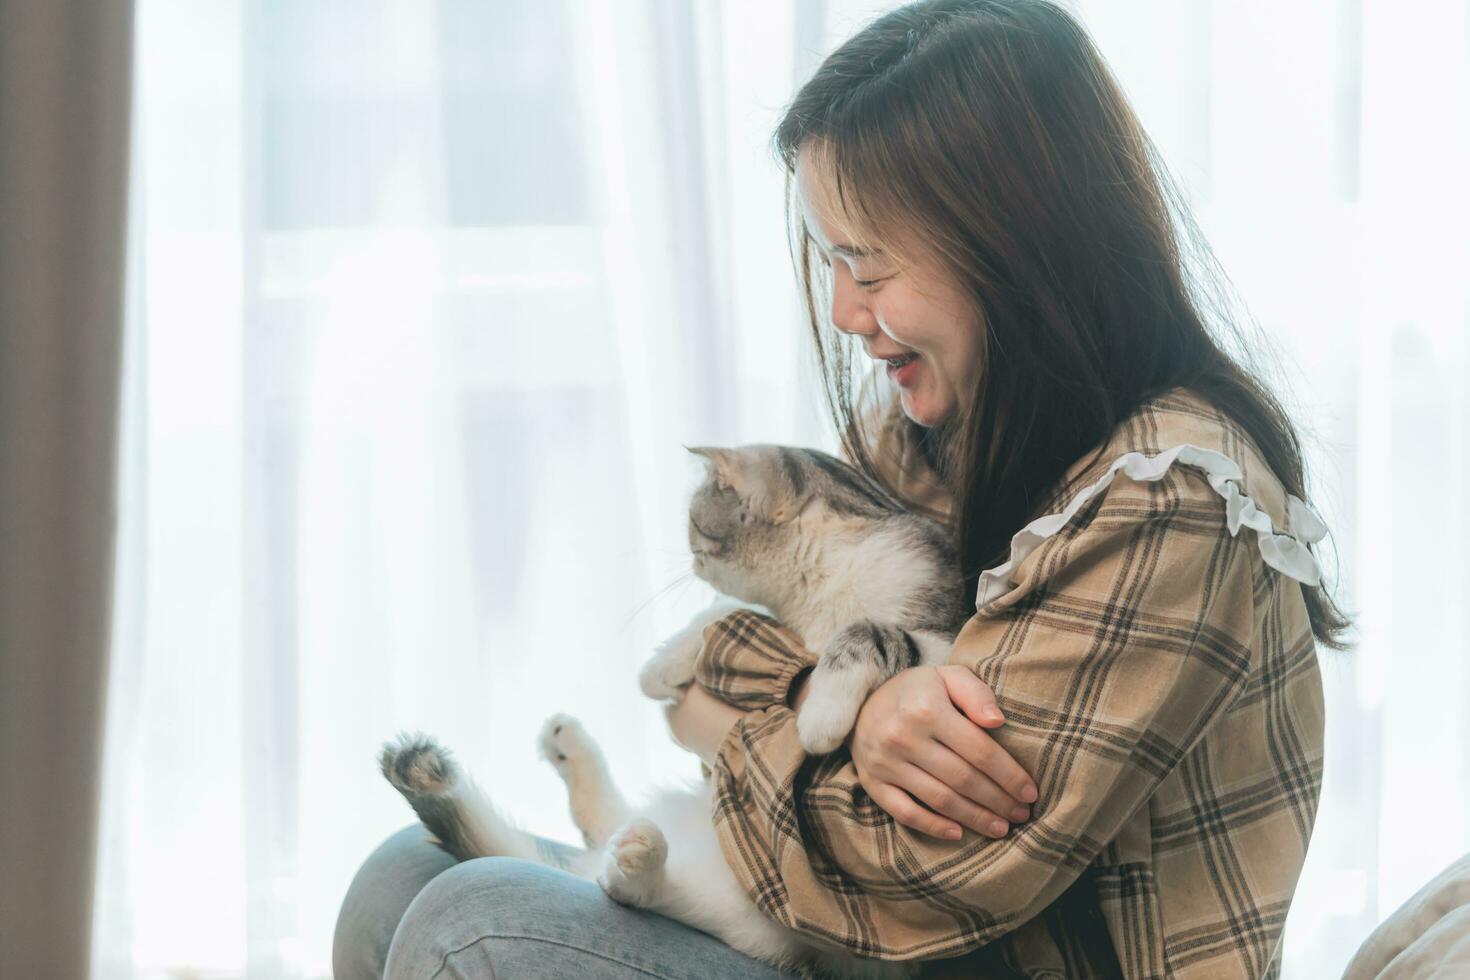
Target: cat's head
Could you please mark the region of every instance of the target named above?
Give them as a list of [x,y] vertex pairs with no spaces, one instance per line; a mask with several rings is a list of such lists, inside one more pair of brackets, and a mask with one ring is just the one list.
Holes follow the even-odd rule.
[[695,492],[690,504],[688,533],[695,574],[725,594],[769,606],[795,584],[793,578],[807,571],[804,544],[817,535],[835,536],[904,512],[901,506],[856,469],[830,455],[812,450],[770,445],[755,445],[732,448],[689,447],[707,463],[705,479]]

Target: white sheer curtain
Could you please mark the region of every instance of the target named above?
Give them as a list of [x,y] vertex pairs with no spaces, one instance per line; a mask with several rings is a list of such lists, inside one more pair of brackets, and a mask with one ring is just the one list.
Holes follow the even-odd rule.
[[[357,862],[410,814],[373,769],[375,745],[401,727],[441,734],[533,830],[572,839],[558,782],[531,744],[541,718],[557,709],[577,713],[606,744],[618,776],[632,788],[691,772],[630,678],[647,649],[705,598],[684,573],[681,509],[694,472],[679,443],[773,441],[827,444],[781,226],[781,179],[764,146],[782,104],[825,51],[882,4],[861,3],[582,2],[143,0],[138,3],[137,158],[123,443],[123,500],[95,958],[98,977],[201,975],[297,978],[326,975],[333,915]],[[1470,667],[1464,649],[1467,325],[1465,172],[1470,172],[1470,26],[1458,1],[1405,10],[1389,0],[1300,0],[1292,4],[1101,0],[1077,5],[1197,204],[1204,226],[1255,313],[1297,366],[1296,404],[1318,435],[1316,503],[1335,525],[1345,599],[1362,612],[1362,649],[1326,657],[1330,723],[1327,793],[1287,941],[1289,973],[1314,978],[1340,966],[1374,922],[1470,843]]]

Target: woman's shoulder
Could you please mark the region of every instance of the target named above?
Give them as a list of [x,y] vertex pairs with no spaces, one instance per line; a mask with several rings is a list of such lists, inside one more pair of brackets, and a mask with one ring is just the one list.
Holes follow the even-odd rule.
[[[1224,500],[1223,484],[1228,482],[1274,520],[1276,528],[1289,527],[1295,514],[1289,494],[1248,432],[1235,420],[1202,395],[1187,388],[1174,388],[1147,400],[1117,423],[1106,441],[1075,462],[1066,472],[1052,501],[1069,497],[1113,471],[1158,473],[1159,478],[1185,472],[1204,474],[1210,487],[1205,490],[1199,480],[1188,480],[1191,494],[1206,495],[1211,491]],[[1188,468],[1176,472],[1175,466]]]
[[1254,481],[1264,476],[1279,486],[1252,440],[1242,427],[1202,395],[1187,388],[1174,388],[1146,400],[1115,424],[1105,441],[1077,460],[1066,472],[1060,484],[1063,493],[1093,481],[1117,459],[1130,453],[1155,456],[1182,445],[1191,445],[1233,458]]
[[1218,522],[1219,533],[1254,543],[1264,563],[1305,584],[1318,585],[1321,572],[1309,547],[1325,535],[1325,524],[1306,503],[1286,491],[1245,429],[1204,397],[1190,389],[1176,388],[1148,400],[1117,424],[1107,440],[1071,466],[1036,518],[1013,538],[1010,561],[981,575],[979,600],[1005,595],[1016,570],[1047,541],[1060,534],[1074,536],[1089,522],[1145,521],[1168,516],[1181,527],[1204,532],[1203,522]]

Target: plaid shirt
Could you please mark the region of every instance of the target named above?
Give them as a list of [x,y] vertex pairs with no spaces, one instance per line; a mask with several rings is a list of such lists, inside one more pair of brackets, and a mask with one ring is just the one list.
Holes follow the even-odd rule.
[[[708,627],[696,677],[711,692],[748,711],[724,740],[714,767],[717,833],[727,860],[748,894],[775,921],[874,958],[927,960],[923,976],[1172,977],[1276,976],[1288,907],[1304,860],[1320,793],[1324,710],[1315,647],[1299,583],[1265,564],[1256,529],[1228,530],[1226,502],[1200,469],[1178,461],[1152,482],[1118,475],[1010,570],[1009,590],[983,604],[954,642],[949,662],[966,665],[993,688],[1008,721],[992,735],[1033,777],[1041,793],[1029,819],[999,841],[967,831],[957,843],[932,839],[897,824],[863,792],[846,747],[820,758],[803,752],[786,698],[792,678],[815,659],[792,632],[755,613],[740,611]],[[1125,452],[1152,456],[1182,443],[1221,453],[1241,466],[1240,488],[1280,531],[1291,532],[1286,494],[1241,429],[1194,395],[1179,389],[1153,400],[1118,426],[1098,460],[1075,463],[1040,513],[1050,513],[1091,485]],[[895,424],[885,424],[878,440],[880,466],[914,459]]]

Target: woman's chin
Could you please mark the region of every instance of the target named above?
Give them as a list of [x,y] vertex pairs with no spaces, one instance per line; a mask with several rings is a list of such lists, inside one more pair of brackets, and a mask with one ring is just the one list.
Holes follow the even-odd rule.
[[914,391],[900,388],[900,401],[903,412],[914,423],[927,428],[939,424],[947,416],[947,407],[941,404],[928,391]]

